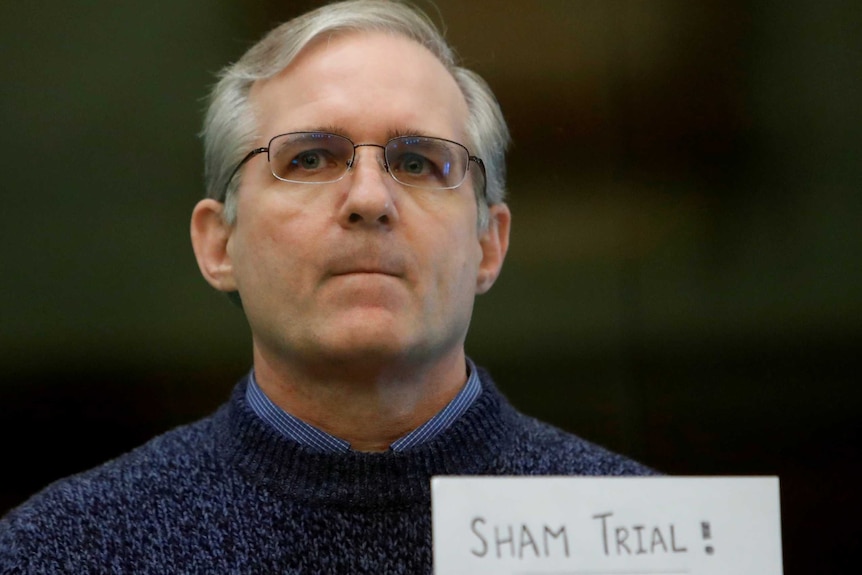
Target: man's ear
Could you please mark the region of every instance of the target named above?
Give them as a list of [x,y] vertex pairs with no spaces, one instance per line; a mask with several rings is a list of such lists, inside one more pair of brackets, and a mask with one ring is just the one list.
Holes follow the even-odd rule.
[[487,228],[480,235],[479,240],[483,255],[478,271],[476,289],[477,294],[485,293],[491,288],[499,275],[508,249],[511,218],[511,214],[507,205],[502,203],[489,206],[489,216]]
[[231,259],[227,249],[227,245],[233,228],[223,218],[224,204],[212,199],[203,199],[197,203],[192,213],[190,230],[193,249],[200,271],[208,283],[218,290],[226,292],[236,291],[236,287]]

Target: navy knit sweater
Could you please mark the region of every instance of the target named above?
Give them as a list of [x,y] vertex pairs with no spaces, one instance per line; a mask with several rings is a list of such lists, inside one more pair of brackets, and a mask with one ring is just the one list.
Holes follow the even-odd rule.
[[0,573],[98,573],[173,574],[184,573],[375,574],[415,575],[432,572],[430,478],[436,475],[653,475],[649,468],[517,412],[501,395],[486,372],[479,370],[483,391],[467,412],[436,439],[405,452],[326,454],[312,452],[276,432],[251,411],[245,400],[246,379],[239,382],[227,403],[209,417],[165,433],[129,453],[89,471],[55,482],[0,520]]

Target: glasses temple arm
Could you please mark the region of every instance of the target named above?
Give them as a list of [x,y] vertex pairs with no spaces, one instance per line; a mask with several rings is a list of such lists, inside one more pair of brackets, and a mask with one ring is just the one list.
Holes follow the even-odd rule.
[[260,147],[251,150],[237,165],[226,181],[225,188],[220,201],[225,201],[228,189],[228,188],[233,179],[244,164],[246,163],[254,157],[269,150],[269,147]]
[[469,161],[475,162],[479,167],[481,171],[482,177],[482,196],[487,202],[487,195],[486,191],[487,185],[487,178],[486,169],[484,163],[482,159],[476,156],[469,156]]

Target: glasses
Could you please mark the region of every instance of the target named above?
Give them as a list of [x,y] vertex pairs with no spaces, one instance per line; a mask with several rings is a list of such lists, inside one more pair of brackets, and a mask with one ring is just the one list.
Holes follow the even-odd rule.
[[439,138],[419,136],[404,136],[391,139],[384,145],[374,144],[355,144],[347,137],[325,132],[295,132],[274,136],[267,146],[251,150],[236,167],[228,180],[229,183],[243,165],[257,155],[266,152],[273,176],[285,182],[305,184],[323,184],[336,182],[342,179],[355,164],[357,147],[377,147],[384,151],[384,168],[395,181],[410,187],[444,190],[457,188],[463,183],[468,174],[470,162],[475,162],[482,172],[484,188],[485,170],[483,160],[470,154],[466,147],[456,142]]

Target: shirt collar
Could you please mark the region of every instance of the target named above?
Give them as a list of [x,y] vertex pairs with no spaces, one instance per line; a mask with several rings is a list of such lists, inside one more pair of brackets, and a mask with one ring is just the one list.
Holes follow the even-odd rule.
[[[350,451],[350,443],[332,435],[292,415],[275,404],[257,385],[253,368],[249,376],[249,382],[246,392],[246,400],[251,408],[259,417],[286,437],[304,446],[319,452],[336,453]],[[481,393],[481,386],[475,366],[471,360],[467,358],[468,379],[457,395],[443,408],[429,420],[392,443],[390,449],[397,452],[413,448],[432,440],[446,429],[464,413]]]

